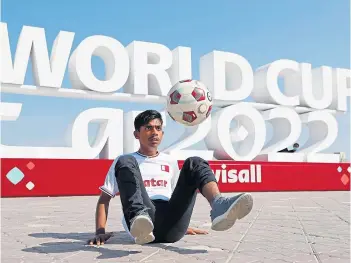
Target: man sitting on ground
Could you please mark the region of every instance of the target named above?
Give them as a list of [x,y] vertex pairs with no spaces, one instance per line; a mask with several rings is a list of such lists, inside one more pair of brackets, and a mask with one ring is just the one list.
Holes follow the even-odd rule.
[[111,233],[107,234],[105,231],[110,199],[119,193],[123,212],[122,223],[126,231],[137,244],[156,243],[171,243],[179,241],[186,233],[196,233],[197,230],[189,228],[190,221],[197,195],[197,189],[206,198],[212,208],[210,214],[212,225],[212,230],[219,231],[227,230],[233,226],[237,220],[242,218],[249,214],[253,206],[253,200],[251,195],[247,193],[239,194],[229,198],[222,196],[218,188],[216,179],[207,161],[197,157],[193,157],[186,159],[180,172],[177,161],[165,153],[159,152],[158,147],[164,136],[162,115],[158,112],[153,110],[148,110],[139,114],[135,119],[134,124],[135,128],[134,137],[140,141],[140,147],[137,152],[121,155],[114,160],[106,176],[104,185],[100,187],[102,191],[96,207],[96,237],[88,241],[89,244],[102,244],[111,237]]

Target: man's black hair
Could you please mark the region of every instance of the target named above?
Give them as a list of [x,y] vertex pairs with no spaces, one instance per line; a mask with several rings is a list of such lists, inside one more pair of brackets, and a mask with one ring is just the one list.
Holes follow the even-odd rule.
[[147,124],[151,121],[155,119],[160,119],[162,125],[163,123],[162,115],[157,111],[155,110],[146,110],[137,115],[134,121],[134,127],[136,131],[139,131],[141,126],[143,126]]

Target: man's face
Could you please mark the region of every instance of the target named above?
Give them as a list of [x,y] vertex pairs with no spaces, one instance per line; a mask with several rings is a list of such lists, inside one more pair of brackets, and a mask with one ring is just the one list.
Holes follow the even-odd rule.
[[161,143],[163,136],[163,128],[160,119],[154,119],[149,122],[149,123],[145,125],[140,127],[140,131],[135,131],[135,136],[140,142],[141,147],[148,148],[157,148],[160,143]]

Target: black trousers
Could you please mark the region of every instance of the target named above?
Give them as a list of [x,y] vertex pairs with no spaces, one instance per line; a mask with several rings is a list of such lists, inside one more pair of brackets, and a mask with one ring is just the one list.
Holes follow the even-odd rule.
[[216,182],[216,178],[209,166],[208,162],[198,157],[191,157],[186,160],[180,172],[179,178],[176,186],[169,201],[157,200],[150,200],[145,188],[138,164],[135,158],[130,155],[126,155],[120,157],[115,166],[115,173],[118,185],[124,215],[129,230],[130,228],[130,220],[142,211],[146,210],[153,222],[154,226],[155,243],[171,243],[179,241],[185,234],[190,222],[196,198],[198,188],[201,193],[204,185],[210,182]]

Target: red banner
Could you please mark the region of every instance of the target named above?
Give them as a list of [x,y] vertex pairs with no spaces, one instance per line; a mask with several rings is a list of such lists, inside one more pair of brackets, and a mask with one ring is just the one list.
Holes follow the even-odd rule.
[[[350,163],[298,163],[254,162],[216,161],[209,161],[210,165],[218,181],[221,192],[290,191],[350,191]],[[39,159],[5,159],[1,161],[1,197],[57,196],[96,195],[100,193],[99,187],[103,184],[106,174],[113,160]],[[183,161],[179,161],[180,168]]]

